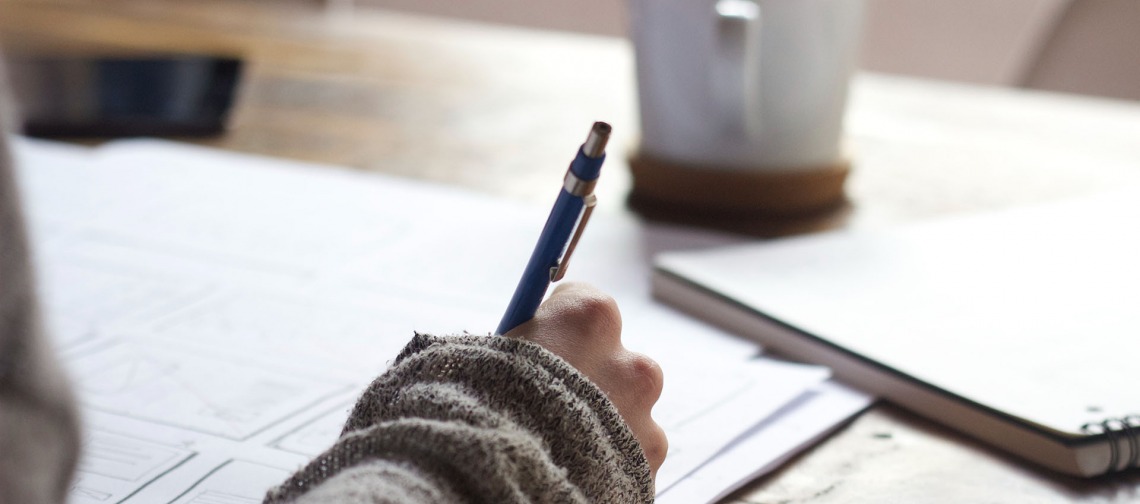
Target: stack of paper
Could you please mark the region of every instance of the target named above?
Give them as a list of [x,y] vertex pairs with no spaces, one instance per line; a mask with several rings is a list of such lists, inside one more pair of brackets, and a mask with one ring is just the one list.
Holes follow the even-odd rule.
[[[548,210],[421,183],[155,141],[116,142],[95,149],[21,140],[16,152],[40,270],[42,294],[56,346],[71,372],[85,411],[86,444],[70,502],[258,502],[268,489],[332,444],[358,392],[382,371],[415,331],[439,334],[491,331],[503,311]],[[570,269],[569,279],[592,282],[616,297],[623,312],[625,346],[652,355],[666,371],[666,389],[653,413],[670,437],[670,454],[657,479],[660,502],[709,502],[771,468],[866,406],[870,398],[829,382],[827,369],[766,359],[755,344],[734,338],[649,301],[649,257],[658,251],[727,243],[724,237],[644,226],[627,217],[600,215],[593,219]]]

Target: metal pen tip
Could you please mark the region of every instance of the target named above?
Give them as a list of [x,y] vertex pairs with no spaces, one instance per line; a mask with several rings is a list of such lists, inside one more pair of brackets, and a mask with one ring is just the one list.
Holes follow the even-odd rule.
[[582,148],[584,154],[588,157],[593,158],[597,158],[601,156],[605,153],[605,148],[612,130],[612,127],[607,123],[598,121],[594,123],[588,136]]

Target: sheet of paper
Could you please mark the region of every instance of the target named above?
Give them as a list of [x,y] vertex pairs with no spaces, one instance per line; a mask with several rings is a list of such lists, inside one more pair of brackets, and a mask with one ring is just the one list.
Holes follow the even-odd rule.
[[797,364],[788,364],[770,360],[751,362],[747,367],[727,366],[722,370],[705,366],[662,366],[679,379],[673,381],[669,395],[664,394],[654,410],[654,418],[665,431],[670,440],[670,449],[664,465],[658,471],[657,482],[658,488],[667,488],[676,483],[762,419],[767,418],[783,406],[804,394],[809,389],[826,379],[828,372],[825,368],[806,368]]
[[[92,150],[31,141],[17,142],[21,184],[30,214],[49,328],[77,385],[89,440],[71,502],[258,502],[265,490],[333,443],[359,391],[384,368],[415,331],[432,333],[489,332],[498,321],[544,220],[546,209],[483,197],[454,189],[321,167],[146,140],[114,143]],[[647,259],[660,250],[720,245],[733,240],[719,235],[645,226],[627,217],[598,215],[593,220],[570,269],[569,279],[590,281],[615,296],[623,312],[625,345],[656,358],[666,371],[666,388],[654,412],[670,436],[670,455],[658,478],[661,489],[677,484],[734,439],[827,377],[826,369],[756,358],[759,348],[649,301]]]
[[847,419],[868,407],[873,401],[872,397],[831,380],[813,387],[810,391],[755,426],[678,483],[658,490],[657,504],[700,504],[716,502],[757,477],[771,471],[835,429]]

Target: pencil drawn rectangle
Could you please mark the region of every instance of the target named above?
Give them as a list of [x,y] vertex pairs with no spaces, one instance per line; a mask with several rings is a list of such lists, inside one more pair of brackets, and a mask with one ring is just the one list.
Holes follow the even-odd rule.
[[85,379],[76,383],[82,401],[90,408],[141,420],[172,426],[235,440],[242,440],[304,408],[345,388],[344,384],[336,383],[284,369],[276,369],[257,364],[250,359],[234,360],[200,354],[190,348],[181,348],[168,343],[161,346],[126,340],[71,360],[72,373]]
[[231,460],[217,467],[176,499],[170,504],[255,504],[260,503],[269,489],[285,480],[291,474],[288,470],[240,460]]

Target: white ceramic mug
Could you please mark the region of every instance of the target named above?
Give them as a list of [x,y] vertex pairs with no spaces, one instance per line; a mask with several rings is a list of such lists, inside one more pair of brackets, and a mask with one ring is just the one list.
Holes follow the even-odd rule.
[[861,27],[863,0],[630,0],[631,35],[635,45],[642,133],[641,151],[644,155],[675,162],[727,168],[781,170],[818,167],[836,161],[840,156],[840,140],[849,79],[854,69]]

